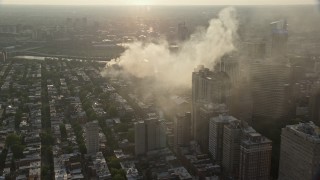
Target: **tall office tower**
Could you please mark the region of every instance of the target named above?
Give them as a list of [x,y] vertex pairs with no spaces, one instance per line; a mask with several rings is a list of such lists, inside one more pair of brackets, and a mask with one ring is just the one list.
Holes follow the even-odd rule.
[[233,121],[228,124],[224,126],[223,135],[223,151],[222,156],[223,156],[222,160],[222,164],[224,175],[225,177],[229,177],[234,179],[238,179],[239,177],[240,157],[240,146],[242,133],[241,128],[240,121]]
[[139,121],[134,124],[135,134],[135,155],[142,155],[146,153],[146,127],[144,121]]
[[307,123],[302,123],[294,125],[289,125],[282,129],[281,138],[280,160],[279,171],[279,180],[295,180],[318,179],[313,177],[317,174],[315,173],[320,173],[320,136],[319,127],[312,122]]
[[156,118],[152,117],[154,118],[149,118],[144,121],[139,122],[135,123],[135,153],[137,155],[141,155],[149,151],[165,148],[166,146],[166,135],[165,122]]
[[177,114],[174,120],[174,144],[175,148],[179,147],[180,146],[185,146],[189,144],[191,140],[191,114],[192,113],[188,112],[183,115],[181,114]]
[[286,20],[282,20],[274,22],[273,22],[270,24],[271,28],[271,53],[273,57],[281,57],[286,56],[287,52],[288,33],[288,25]]
[[200,107],[199,111],[199,115],[198,124],[201,126],[198,126],[197,141],[201,148],[203,152],[207,152],[209,148],[209,124],[210,118],[218,116],[223,114],[227,114],[229,111],[226,106],[225,104],[215,104],[212,103],[208,104],[204,104]]
[[220,71],[225,72],[228,76],[230,80],[229,81],[232,86],[232,88],[239,85],[239,83],[242,83],[243,73],[241,67],[241,63],[239,62],[239,58],[238,56],[226,55],[227,56],[223,56],[220,61],[215,67],[215,71]]
[[219,115],[219,116],[211,118],[210,120],[209,127],[209,151],[216,163],[220,164],[222,163],[223,149],[223,144],[224,126],[226,125],[233,121],[237,121],[237,119],[231,116],[223,115]]
[[[201,119],[200,112],[201,107],[203,107],[207,104],[213,103],[214,104],[225,104],[230,95],[230,79],[227,73],[219,71],[215,72],[211,71],[203,66],[199,66],[195,70],[192,75],[192,132],[194,140],[200,141],[206,138],[209,134],[203,134],[203,130],[208,127],[209,124],[208,119]],[[208,151],[205,146],[201,146],[202,150]]]
[[187,27],[186,26],[185,22],[183,23],[179,23],[178,26],[178,33],[177,31],[178,35],[178,40],[183,41],[187,40],[189,38],[190,34],[190,33]]
[[250,72],[253,102],[253,117],[258,117],[255,119],[264,118],[277,119],[288,116],[290,106],[289,102],[290,94],[290,82],[291,70],[288,66],[281,64],[277,64],[270,62],[258,62],[250,64]]
[[271,161],[272,145],[272,141],[264,137],[259,133],[251,131],[247,133],[243,133],[243,138],[241,142],[240,151],[240,170],[239,172],[240,180],[269,180],[270,176]]
[[251,86],[249,80],[248,64],[247,64],[242,60],[239,61],[239,56],[234,57],[230,55],[225,57],[221,58],[220,66],[219,64],[215,67],[219,70],[226,72],[230,79],[230,83],[232,87],[229,93],[229,97],[226,103],[231,114],[237,118],[243,120],[250,122],[252,118],[252,101]]
[[85,142],[88,154],[96,154],[99,150],[99,129],[98,122],[96,121],[92,121],[94,122],[90,122],[86,123],[85,128]]
[[243,42],[242,44],[244,55],[249,58],[254,59],[265,58],[266,54],[266,42],[262,41],[263,42]]

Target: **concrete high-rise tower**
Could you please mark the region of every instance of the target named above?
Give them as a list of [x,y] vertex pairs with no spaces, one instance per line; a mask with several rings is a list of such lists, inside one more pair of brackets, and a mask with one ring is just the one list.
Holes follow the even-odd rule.
[[158,118],[153,117],[147,119],[143,121],[136,122],[134,128],[135,126],[135,154],[138,155],[142,155],[150,151],[165,148],[166,146],[166,134],[165,123],[163,120],[159,120]]
[[314,177],[318,173],[320,176],[320,128],[312,122],[307,123],[302,123],[294,125],[289,125],[282,129],[281,138],[280,160],[279,171],[279,180],[292,180],[319,179]]
[[243,138],[241,142],[240,151],[240,170],[239,172],[240,180],[269,180],[270,178],[271,161],[272,145],[272,141],[271,141],[257,132],[250,131],[248,132],[243,132]]
[[241,125],[240,121],[234,121],[224,126],[223,137],[223,151],[222,156],[223,156],[222,160],[222,164],[224,175],[225,177],[229,177],[237,179],[239,177],[240,157],[240,146],[242,134]]
[[135,155],[142,155],[146,153],[146,129],[144,121],[139,121],[134,124],[135,134]]
[[96,121],[92,121],[94,122],[90,122],[86,123],[85,128],[85,142],[88,154],[96,154],[99,150],[99,129],[98,122]]
[[[199,142],[200,146],[203,151],[208,151],[207,145],[208,141],[204,141],[208,137],[208,133],[209,117],[207,116],[209,112],[205,107],[206,105],[211,104],[225,104],[230,95],[230,91],[231,85],[229,76],[225,72],[219,71],[215,72],[211,71],[203,66],[198,66],[200,67],[196,68],[192,75],[192,129],[193,139]],[[202,116],[206,116],[208,118],[202,118]],[[203,141],[205,143],[200,143]]]
[[175,148],[179,147],[180,146],[184,146],[189,144],[191,140],[191,114],[192,113],[188,112],[183,115],[179,114],[177,114],[175,119],[174,120],[174,144]]
[[288,116],[290,105],[289,103],[291,83],[290,81],[291,71],[290,67],[284,64],[268,62],[256,62],[251,64],[250,65],[250,73],[252,90],[253,104],[253,117],[264,118],[277,119]]
[[190,34],[190,33],[184,21],[183,23],[179,23],[178,26],[178,30],[177,34],[178,36],[178,40],[183,41],[187,40],[189,38]]
[[287,51],[288,33],[288,25],[286,20],[282,20],[274,22],[273,22],[270,24],[271,28],[271,53],[273,57],[282,57],[287,55]]
[[209,152],[213,157],[213,158],[216,162],[217,163],[221,165],[222,162],[223,152],[224,126],[229,124],[230,122],[237,121],[237,119],[231,116],[223,115],[219,115],[221,116],[214,117],[210,119],[209,128]]
[[166,146],[166,134],[164,126],[164,121],[160,120],[156,118],[151,118],[146,120],[145,120],[147,136],[147,150],[150,151],[159,149],[167,147]]

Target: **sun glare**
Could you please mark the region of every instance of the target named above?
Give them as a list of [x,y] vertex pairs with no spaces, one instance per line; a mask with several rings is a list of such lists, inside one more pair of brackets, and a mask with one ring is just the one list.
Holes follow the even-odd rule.
[[152,4],[151,0],[133,0],[133,4],[136,5],[143,5],[141,6],[146,5],[152,5]]

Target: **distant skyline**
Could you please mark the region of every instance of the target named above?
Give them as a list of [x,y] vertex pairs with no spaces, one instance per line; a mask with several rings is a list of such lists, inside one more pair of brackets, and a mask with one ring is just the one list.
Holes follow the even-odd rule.
[[21,4],[34,5],[32,4],[41,5],[283,5],[306,4],[316,4],[318,0],[0,0],[0,4]]

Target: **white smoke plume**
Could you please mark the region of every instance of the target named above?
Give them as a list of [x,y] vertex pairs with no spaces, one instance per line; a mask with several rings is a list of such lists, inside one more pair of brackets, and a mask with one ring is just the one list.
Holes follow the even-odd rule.
[[164,83],[170,86],[190,86],[192,72],[197,65],[204,65],[207,67],[212,68],[219,60],[222,56],[235,50],[234,42],[237,36],[238,24],[235,8],[229,7],[221,10],[217,18],[210,20],[209,27],[205,30],[200,30],[193,34],[189,40],[180,45],[181,47],[178,53],[171,53],[169,49],[169,45],[167,41],[163,40],[157,43],[149,43],[135,42],[129,45],[127,50],[117,59],[112,60],[106,67],[105,71],[101,74],[105,75],[107,72],[112,72],[112,65],[116,64],[121,67],[123,73],[140,78],[147,77],[154,77],[156,83]]

